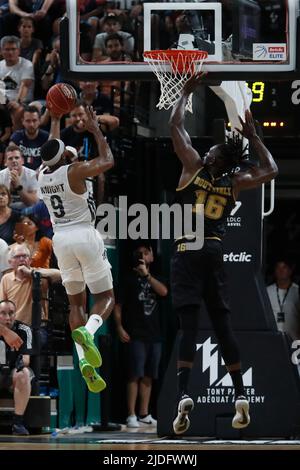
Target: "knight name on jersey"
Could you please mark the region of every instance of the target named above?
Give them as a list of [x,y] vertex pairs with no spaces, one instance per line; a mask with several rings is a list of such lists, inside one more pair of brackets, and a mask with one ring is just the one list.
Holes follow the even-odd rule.
[[40,189],[42,194],[54,194],[60,192],[64,192],[64,185],[63,183],[61,184],[53,185],[41,186],[41,188]]

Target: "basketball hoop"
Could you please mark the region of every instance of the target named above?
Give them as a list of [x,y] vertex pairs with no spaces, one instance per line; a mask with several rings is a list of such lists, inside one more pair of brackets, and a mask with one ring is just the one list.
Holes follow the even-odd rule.
[[[159,101],[157,105],[158,108],[167,110],[174,106],[181,95],[182,88],[190,76],[201,71],[203,61],[207,58],[208,54],[206,51],[194,50],[186,50],[171,49],[167,50],[162,50],[144,51],[144,58],[149,64],[159,81],[161,86],[161,93]],[[186,109],[192,113],[192,93],[188,99]]]

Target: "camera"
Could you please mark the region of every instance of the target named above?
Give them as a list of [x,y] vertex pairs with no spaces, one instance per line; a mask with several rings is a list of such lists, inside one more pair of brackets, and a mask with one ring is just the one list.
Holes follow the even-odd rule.
[[133,254],[133,267],[135,268],[139,266],[141,264],[143,264],[143,256],[141,252],[138,251]]

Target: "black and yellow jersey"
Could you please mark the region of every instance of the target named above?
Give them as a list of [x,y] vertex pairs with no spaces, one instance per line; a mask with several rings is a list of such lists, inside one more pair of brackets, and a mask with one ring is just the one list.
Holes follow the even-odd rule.
[[226,231],[226,219],[235,204],[235,200],[233,195],[232,180],[227,174],[215,179],[212,176],[205,168],[200,168],[195,174],[189,182],[184,186],[176,189],[176,202],[182,206],[182,211],[185,204],[191,204],[193,213],[196,214],[196,204],[204,204],[204,237],[216,237],[222,239]]

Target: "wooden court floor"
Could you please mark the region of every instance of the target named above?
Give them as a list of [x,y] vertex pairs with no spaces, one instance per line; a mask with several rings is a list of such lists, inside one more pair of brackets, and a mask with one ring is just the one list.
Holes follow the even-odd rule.
[[110,451],[168,451],[172,452],[177,451],[198,451],[251,450],[259,451],[264,450],[270,451],[281,450],[300,451],[300,440],[290,440],[267,438],[243,440],[218,440],[210,438],[200,437],[158,437],[154,429],[141,432],[129,432],[124,425],[121,431],[113,432],[92,432],[73,434],[61,434],[59,433],[55,436],[47,434],[24,436],[0,435],[0,451],[25,450],[33,451],[34,450],[49,450]]

